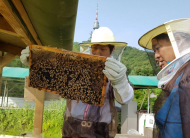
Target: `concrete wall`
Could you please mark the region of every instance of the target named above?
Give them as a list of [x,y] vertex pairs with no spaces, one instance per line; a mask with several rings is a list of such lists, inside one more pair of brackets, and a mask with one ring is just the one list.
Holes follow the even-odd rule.
[[137,101],[134,101],[130,102],[130,103],[126,105],[122,105],[121,114],[121,134],[127,134],[128,131],[132,129],[138,130],[137,129],[137,113],[136,115],[137,109]]

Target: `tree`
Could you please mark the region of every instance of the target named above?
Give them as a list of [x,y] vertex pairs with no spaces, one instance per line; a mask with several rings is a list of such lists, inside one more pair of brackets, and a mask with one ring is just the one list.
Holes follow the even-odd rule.
[[[147,94],[147,89],[137,89],[136,91],[135,89],[134,95],[134,99],[132,100],[137,101],[137,110],[139,110],[142,102],[145,95],[146,92]],[[148,96],[146,93],[146,97],[142,106],[141,109],[147,110],[148,104]],[[149,89],[149,95],[152,91],[153,92],[157,95],[158,98],[158,96],[162,90],[162,89],[155,88],[153,89]],[[155,97],[156,98],[152,98],[152,106],[153,106],[155,101],[157,98]],[[150,102],[149,104],[151,104]]]
[[18,57],[16,58],[7,65],[7,67],[16,67],[27,68],[29,67],[23,64],[22,63],[20,59],[20,57]]
[[76,52],[80,52],[80,47],[78,43],[79,42],[74,42],[73,45],[73,50],[72,51]]
[[88,42],[91,42],[92,34],[93,32],[91,30],[90,34],[90,38],[89,36]]
[[139,50],[135,48],[128,46],[127,46],[124,51],[122,56],[121,61],[127,68],[127,73],[130,75],[136,75],[149,76],[153,76],[153,72],[152,67],[150,63],[147,55],[145,51]]

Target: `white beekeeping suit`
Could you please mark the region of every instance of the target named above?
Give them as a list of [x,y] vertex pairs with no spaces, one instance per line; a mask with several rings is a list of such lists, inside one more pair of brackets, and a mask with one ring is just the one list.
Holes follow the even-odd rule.
[[[84,49],[88,49],[83,53],[91,54],[91,50],[90,46],[94,44],[108,45],[112,45],[116,48],[112,54],[112,58],[107,58],[107,61],[105,63],[105,70],[102,72],[107,76],[108,80],[106,90],[106,95],[104,103],[102,107],[90,104],[84,104],[80,100],[78,104],[76,100],[67,100],[67,104],[65,113],[64,117],[63,132],[63,137],[80,137],[95,138],[96,136],[100,136],[104,135],[102,138],[114,137],[117,132],[117,113],[115,105],[115,99],[122,104],[126,104],[130,102],[133,98],[134,94],[134,90],[128,82],[126,74],[126,66],[121,63],[117,60],[120,60],[122,53],[127,43],[121,42],[116,42],[114,36],[112,32],[109,28],[105,27],[101,27],[98,29],[96,29],[92,35],[92,42],[88,44],[80,44]],[[28,63],[27,58],[29,55],[29,49],[27,48],[22,51],[21,60],[24,63]],[[102,135],[98,134],[101,133]]]
[[190,19],[186,18],[188,19],[180,19],[174,20],[167,22],[152,30],[146,33],[146,35],[140,38],[139,41],[139,45],[147,49],[152,49],[152,45],[151,40],[157,35],[163,33],[167,33],[169,37],[170,41],[172,45],[175,56],[175,59],[167,63],[170,63],[162,69],[157,75],[157,77],[159,81],[158,87],[161,88],[161,86],[165,84],[172,79],[175,74],[183,64],[184,64],[189,60],[190,46],[190,28],[189,23],[190,25]]
[[153,130],[155,138],[159,137],[162,138],[166,138],[170,137],[175,138],[189,138],[190,136],[189,130],[190,122],[189,117],[190,119],[190,109],[189,111],[190,103],[190,17],[185,19],[179,19],[170,21],[163,24],[151,30],[143,35],[139,40],[139,45],[147,49],[154,49],[154,54],[155,60],[160,61],[166,61],[167,63],[157,75],[158,81],[159,79],[158,87],[163,89],[162,91],[156,100],[154,106],[155,122],[157,126]]
[[[95,44],[106,45],[113,45],[115,46],[115,50],[112,54],[112,58],[108,58],[106,64],[105,70],[103,71],[106,76],[107,76],[109,81],[108,81],[106,89],[106,96],[104,104],[102,107],[97,106],[88,104],[84,104],[80,101],[78,104],[75,100],[67,102],[67,110],[65,114],[65,118],[69,118],[70,119],[69,123],[66,122],[64,123],[65,127],[63,128],[63,132],[64,136],[71,136],[73,135],[68,135],[66,134],[73,133],[78,133],[82,134],[79,136],[88,137],[95,137],[95,133],[86,127],[84,125],[79,132],[76,132],[77,130],[70,131],[69,129],[68,133],[66,129],[68,127],[76,128],[76,126],[72,126],[72,121],[70,120],[83,120],[84,124],[87,123],[92,122],[96,124],[102,123],[103,124],[109,124],[109,128],[110,136],[114,137],[117,132],[117,112],[115,106],[114,100],[116,97],[116,99],[119,103],[126,104],[130,102],[133,98],[134,94],[133,88],[129,85],[126,75],[126,68],[123,64],[118,61],[117,60],[120,60],[123,51],[126,45],[126,43],[120,42],[116,42],[114,36],[112,32],[109,28],[105,27],[99,27],[101,28],[95,30],[92,35],[91,43],[86,43],[78,44],[83,48],[82,52],[88,54],[92,54],[91,49],[91,45]],[[115,68],[114,72],[111,68]],[[118,59],[116,60],[114,59],[114,58]],[[74,122],[77,123],[77,121]]]

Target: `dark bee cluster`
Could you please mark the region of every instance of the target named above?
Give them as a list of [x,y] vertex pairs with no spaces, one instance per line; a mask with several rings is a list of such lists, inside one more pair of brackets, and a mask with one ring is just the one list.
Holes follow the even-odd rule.
[[31,57],[30,76],[29,75],[30,82],[30,86],[31,86],[40,90],[43,89],[51,91],[55,91],[63,98],[74,100],[80,100],[84,103],[99,105],[101,101],[102,95],[102,90],[104,83],[104,75],[102,71],[105,67],[105,63],[101,60],[96,60],[82,57],[71,54],[65,54],[52,52],[48,51],[44,52],[34,51],[34,49],[31,53]]

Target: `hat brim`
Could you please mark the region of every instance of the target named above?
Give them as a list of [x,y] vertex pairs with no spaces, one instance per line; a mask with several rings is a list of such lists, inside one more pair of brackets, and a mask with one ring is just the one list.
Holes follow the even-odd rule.
[[151,40],[158,35],[163,33],[167,33],[167,31],[165,25],[173,23],[173,24],[177,22],[180,22],[184,20],[189,20],[189,18],[183,18],[181,19],[172,20],[167,22],[166,22],[163,24],[151,30],[146,33],[140,38],[138,42],[141,47],[152,50],[152,45]]
[[145,34],[139,39],[138,43],[141,47],[152,50],[152,45],[151,40],[158,35],[163,33],[167,33],[166,29],[164,24],[162,25],[161,25],[151,30]]
[[85,47],[87,46],[96,45],[94,44],[103,45],[114,45],[116,47],[123,47],[127,46],[128,43],[122,42],[94,42],[90,43],[79,43],[79,45],[83,47],[84,45]]

